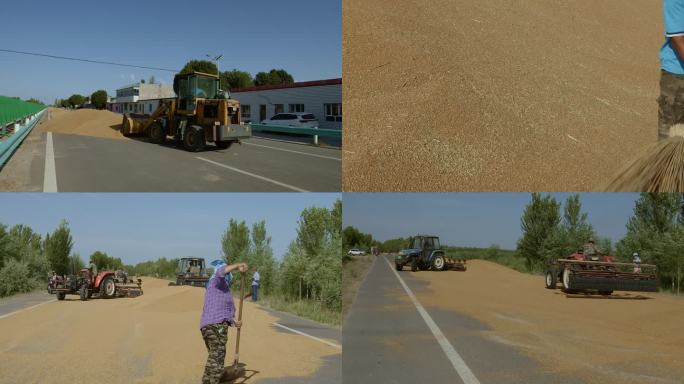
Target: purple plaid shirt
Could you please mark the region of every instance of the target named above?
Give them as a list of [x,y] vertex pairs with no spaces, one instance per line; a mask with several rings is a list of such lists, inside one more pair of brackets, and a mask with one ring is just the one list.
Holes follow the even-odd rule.
[[235,309],[233,298],[228,285],[225,280],[225,266],[222,266],[211,278],[207,287],[204,299],[204,306],[201,318],[200,329],[211,324],[217,324],[226,321],[232,324],[234,319]]

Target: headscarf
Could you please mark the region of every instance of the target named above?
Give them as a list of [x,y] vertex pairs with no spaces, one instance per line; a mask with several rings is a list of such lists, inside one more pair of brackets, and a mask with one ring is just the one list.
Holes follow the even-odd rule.
[[[216,277],[218,278],[217,274],[220,269],[221,268],[225,268],[226,264],[223,260],[219,259],[215,259],[217,260],[213,260],[210,264],[214,267],[214,272],[212,278]],[[224,278],[229,288],[230,286],[233,278],[232,273],[233,272],[230,272],[226,273]],[[207,283],[206,288],[208,288],[211,280],[211,277],[210,279]]]

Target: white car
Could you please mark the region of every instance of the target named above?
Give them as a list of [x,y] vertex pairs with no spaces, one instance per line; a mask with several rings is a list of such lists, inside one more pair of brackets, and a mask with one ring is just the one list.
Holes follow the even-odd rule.
[[261,121],[261,125],[285,126],[294,127],[311,128],[319,126],[319,122],[313,114],[304,112],[300,112],[294,113],[279,113],[268,119]]
[[365,251],[357,249],[351,249],[348,251],[348,255],[353,256],[363,256],[367,253]]

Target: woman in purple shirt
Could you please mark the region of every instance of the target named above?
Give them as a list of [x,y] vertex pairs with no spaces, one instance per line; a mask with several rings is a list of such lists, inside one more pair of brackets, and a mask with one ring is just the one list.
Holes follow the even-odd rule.
[[202,381],[203,384],[218,384],[223,373],[225,360],[228,327],[233,326],[237,328],[241,328],[241,322],[234,319],[235,307],[232,295],[230,291],[230,283],[232,279],[231,271],[238,269],[242,274],[247,271],[247,264],[239,263],[227,265],[221,260],[215,260],[210,263],[216,270],[208,282],[204,300],[204,305],[200,325],[200,330],[208,351],[208,356]]

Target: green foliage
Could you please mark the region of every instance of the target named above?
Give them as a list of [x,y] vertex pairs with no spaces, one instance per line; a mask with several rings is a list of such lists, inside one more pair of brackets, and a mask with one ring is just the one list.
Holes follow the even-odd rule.
[[549,196],[542,197],[539,193],[533,193],[531,202],[526,206],[521,219],[521,227],[523,235],[518,241],[518,254],[525,259],[527,268],[531,270],[541,269],[545,262],[549,254],[545,251],[551,248],[557,248],[562,240],[557,233],[557,227],[560,222],[560,216],[559,211],[560,205],[553,197]]
[[368,249],[372,246],[376,244],[371,234],[368,234],[361,232],[356,228],[352,226],[348,226],[344,228],[342,233],[343,239],[343,250],[347,250],[353,248],[357,248]]
[[271,237],[267,235],[266,224],[264,220],[253,224],[251,232],[251,239],[250,250],[247,263],[250,267],[250,282],[251,280],[251,269],[255,268],[259,271],[260,277],[261,290],[262,294],[267,295],[273,292],[275,288],[276,268],[276,263],[273,255],[273,251],[271,245]]
[[257,73],[254,80],[254,84],[258,86],[267,85],[290,84],[295,82],[293,76],[283,69],[272,69],[268,72],[261,72]]
[[106,106],[108,95],[106,91],[104,90],[98,90],[93,93],[90,97],[91,103],[98,109],[104,109]]
[[12,259],[10,259],[0,271],[0,296],[9,296],[18,293],[28,292],[36,288],[38,284],[36,280],[32,278],[27,264],[23,262]]
[[244,221],[238,222],[234,219],[229,219],[229,225],[223,235],[221,243],[224,261],[229,264],[233,264],[242,261],[246,261],[247,259],[250,244],[249,233],[249,229]]
[[234,70],[221,72],[220,76],[221,84],[222,89],[227,90],[238,88],[243,88],[252,87],[254,84],[251,74],[248,72],[232,69]]
[[86,98],[83,96],[76,94],[74,94],[67,99],[68,105],[69,107],[74,108],[78,106],[82,106],[86,102]]
[[521,272],[528,272],[525,260],[517,255],[515,251],[511,250],[501,249],[499,245],[493,244],[489,248],[466,247],[456,247],[450,246],[444,247],[446,255],[452,258],[470,260],[477,259],[491,261],[503,265]]
[[40,100],[33,98],[29,98],[27,101],[27,102],[41,105],[43,105],[45,104],[40,101]]
[[63,220],[55,231],[51,234],[47,235],[44,243],[45,255],[51,267],[57,274],[62,275],[68,273],[69,259],[73,245],[73,241],[67,221]]
[[380,245],[380,249],[382,252],[395,253],[403,249],[407,248],[409,242],[409,238],[397,238],[395,239],[390,239],[385,241]]
[[84,268],[85,268],[85,266],[84,262],[78,254],[74,254],[69,257],[69,264],[68,269],[70,274],[75,274],[80,270]]
[[123,268],[129,275],[140,276],[150,276],[160,278],[172,279],[175,280],[179,259],[167,259],[163,257],[155,261],[147,261],[134,265],[136,266],[127,265]]
[[89,261],[92,260],[97,267],[98,271],[109,270],[116,270],[123,269],[124,265],[120,258],[111,257],[105,253],[100,251],[96,251],[89,257]]
[[205,60],[191,60],[185,64],[185,66],[181,69],[180,74],[195,72],[200,72],[208,74],[217,74],[217,68],[214,62]]

